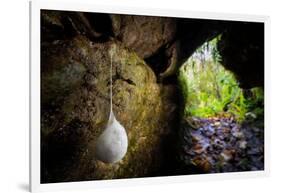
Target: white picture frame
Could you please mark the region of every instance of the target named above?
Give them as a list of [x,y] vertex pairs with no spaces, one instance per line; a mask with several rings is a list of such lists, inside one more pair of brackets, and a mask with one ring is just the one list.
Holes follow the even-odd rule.
[[151,16],[163,16],[189,18],[212,19],[238,21],[264,22],[265,28],[265,93],[269,92],[269,70],[270,66],[269,49],[270,19],[266,16],[246,15],[222,13],[192,12],[185,10],[168,10],[148,8],[141,8],[121,6],[109,6],[94,4],[88,4],[58,1],[32,1],[30,4],[30,192],[36,192],[58,190],[66,190],[90,188],[112,187],[141,185],[184,182],[197,181],[249,178],[269,176],[270,167],[270,146],[269,148],[270,125],[268,115],[269,109],[269,103],[267,94],[265,94],[265,167],[264,171],[229,173],[198,175],[191,175],[164,177],[155,177],[131,179],[106,180],[77,182],[42,184],[40,182],[40,9],[61,10],[74,11],[95,12],[108,13],[133,14]]

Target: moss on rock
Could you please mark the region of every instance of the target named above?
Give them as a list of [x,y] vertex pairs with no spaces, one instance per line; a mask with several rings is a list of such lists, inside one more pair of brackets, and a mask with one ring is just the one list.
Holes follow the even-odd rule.
[[[42,167],[41,171],[43,183],[50,182],[121,178],[150,176],[155,174],[164,164],[165,149],[163,149],[163,140],[174,131],[173,126],[176,114],[176,107],[175,88],[171,86],[162,86],[156,83],[156,77],[150,68],[133,52],[123,47],[119,42],[111,41],[104,43],[93,43],[83,36],[78,36],[70,40],[62,40],[42,45],[42,90],[41,101],[42,109],[41,122],[42,150],[41,159]],[[105,164],[95,159],[94,149],[96,140],[105,128],[109,114],[109,105],[110,59],[109,50],[113,45],[117,46],[113,58],[113,110],[118,120],[125,128],[128,134],[129,144],[127,153],[123,160],[115,164]]]

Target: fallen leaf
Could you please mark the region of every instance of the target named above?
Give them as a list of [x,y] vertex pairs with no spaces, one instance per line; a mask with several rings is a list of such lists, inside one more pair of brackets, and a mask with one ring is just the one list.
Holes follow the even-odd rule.
[[193,147],[193,151],[198,154],[200,154],[206,149],[202,148],[204,147],[199,144],[197,144]]
[[232,159],[233,157],[233,151],[231,150],[224,150],[220,155],[223,159],[224,161],[228,161]]
[[245,141],[240,141],[239,144],[239,148],[245,149],[247,145],[247,142]]
[[202,170],[205,172],[209,172],[211,168],[211,164],[210,163],[205,157],[197,156],[195,158],[191,160],[191,163],[196,166],[197,166]]

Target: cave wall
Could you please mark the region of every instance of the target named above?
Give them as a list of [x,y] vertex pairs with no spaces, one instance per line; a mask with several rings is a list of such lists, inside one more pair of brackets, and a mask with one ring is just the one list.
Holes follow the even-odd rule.
[[[118,15],[41,10],[41,17],[41,165],[41,183],[54,182],[150,176],[159,175],[161,171],[172,171],[176,165],[174,158],[177,141],[176,136],[178,131],[180,119],[180,92],[177,85],[177,73],[178,69],[198,47],[218,34],[222,34],[220,46],[220,51],[225,67],[235,73],[242,86],[246,88],[263,84],[263,64],[262,60],[263,46],[260,42],[262,27],[253,27],[252,23],[246,25],[218,21]],[[109,69],[110,63],[109,50],[116,45],[116,57],[113,57],[113,109],[117,118],[126,129],[129,140],[129,147],[128,152],[123,160],[116,164],[104,164],[96,160],[94,149],[96,139],[100,135],[104,128],[109,115]]]
[[[46,183],[55,182],[134,177],[152,176],[168,164],[163,162],[169,151],[165,147],[165,141],[170,140],[176,131],[174,127],[177,113],[177,88],[172,85],[164,85],[156,83],[156,76],[148,65],[134,52],[125,47],[120,41],[113,39],[101,42],[93,42],[84,35],[72,33],[66,37],[55,40],[45,37],[43,32],[43,41],[41,45],[41,166],[41,182]],[[123,160],[115,164],[105,164],[95,159],[94,149],[96,140],[105,127],[109,116],[109,103],[110,61],[109,52],[113,46],[117,47],[113,59],[113,110],[118,120],[125,127],[128,134],[129,145],[127,153]],[[48,31],[48,36],[55,37],[50,31]]]
[[260,23],[239,22],[235,22],[226,27],[225,31],[222,35],[221,40],[219,43],[218,48],[222,59],[222,63],[226,69],[230,70],[235,74],[240,86],[241,87],[246,89],[254,87],[264,87],[264,24]]

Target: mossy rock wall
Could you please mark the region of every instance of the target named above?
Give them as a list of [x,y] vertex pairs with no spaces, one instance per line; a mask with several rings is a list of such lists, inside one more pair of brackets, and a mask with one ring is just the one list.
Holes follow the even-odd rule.
[[[104,43],[94,43],[83,36],[77,36],[71,39],[54,41],[42,44],[41,69],[41,161],[41,183],[67,181],[137,177],[154,175],[164,164],[165,150],[163,144],[167,137],[176,132],[174,126],[177,108],[176,87],[157,84],[155,75],[148,65],[133,52],[125,48],[118,41],[108,41]],[[129,144],[127,153],[123,160],[115,164],[105,164],[95,159],[94,149],[96,140],[105,128],[109,116],[110,62],[110,51],[113,47],[117,48],[112,60],[113,70],[113,109],[118,121],[124,126],[128,134]]]

